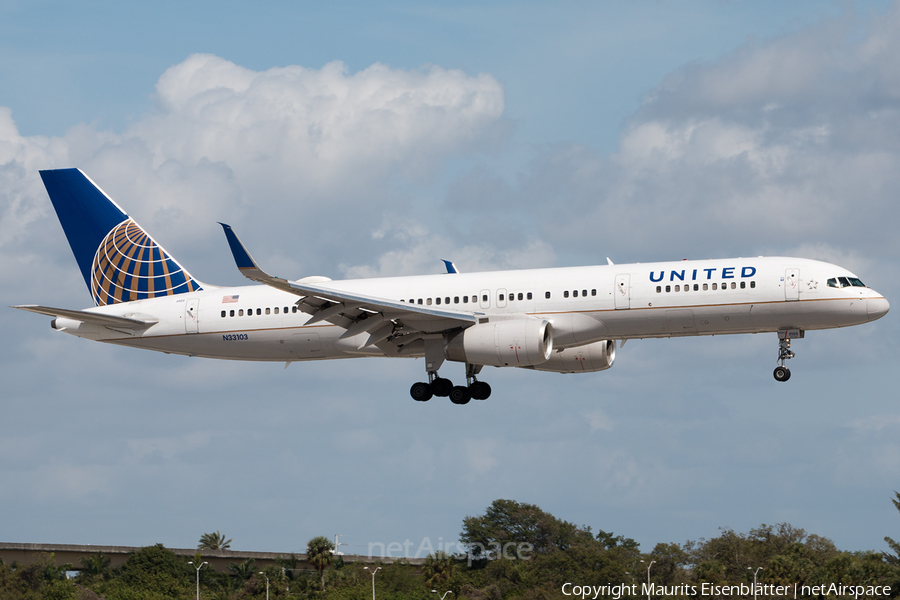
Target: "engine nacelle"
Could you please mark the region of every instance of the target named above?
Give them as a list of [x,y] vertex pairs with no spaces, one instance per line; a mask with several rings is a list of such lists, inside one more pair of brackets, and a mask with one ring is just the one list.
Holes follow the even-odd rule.
[[528,317],[517,319],[503,320],[477,324],[458,333],[449,339],[445,347],[445,355],[448,360],[480,365],[524,367],[536,365],[546,362],[551,356],[553,348],[553,330],[549,321]]
[[552,354],[547,362],[529,367],[536,370],[564,373],[594,372],[609,369],[614,363],[616,352],[615,342],[611,340],[604,340],[573,348],[568,348]]

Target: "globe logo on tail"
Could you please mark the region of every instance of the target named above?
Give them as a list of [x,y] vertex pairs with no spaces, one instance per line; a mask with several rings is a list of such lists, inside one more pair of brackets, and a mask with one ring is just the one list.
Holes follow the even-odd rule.
[[91,272],[91,292],[97,306],[197,291],[202,288],[181,265],[167,254],[139,225],[129,218],[115,226],[102,241],[94,257]]

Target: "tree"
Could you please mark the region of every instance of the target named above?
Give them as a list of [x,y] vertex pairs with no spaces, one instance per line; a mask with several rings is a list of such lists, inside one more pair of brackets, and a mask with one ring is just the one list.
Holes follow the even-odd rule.
[[427,588],[432,589],[442,585],[449,581],[454,571],[454,560],[447,553],[438,551],[430,555],[425,559],[422,572],[425,580],[425,584]]
[[309,541],[307,545],[307,561],[320,573],[322,590],[325,591],[325,578],[324,571],[327,566],[331,564],[333,559],[334,545],[332,541],[324,536],[317,536]]
[[224,535],[222,535],[218,530],[214,533],[204,533],[199,540],[198,549],[215,550],[226,550],[230,548],[231,539],[226,540]]
[[101,552],[97,552],[81,559],[80,561],[81,569],[79,575],[85,578],[100,577],[105,579],[109,577],[111,569],[111,559],[106,555]]
[[169,597],[179,597],[189,594],[193,586],[192,574],[188,569],[185,561],[166,548],[161,543],[153,546],[145,547],[130,555],[122,568],[121,574],[118,578],[120,583],[134,590],[140,590],[145,593],[150,592]]
[[[894,555],[884,552],[883,554],[886,561],[895,566],[900,566],[900,542],[895,541],[890,536],[885,536],[884,540],[894,552]],[[896,498],[891,500],[899,512],[900,510],[900,493],[895,491]]]
[[238,564],[232,563],[227,568],[232,574],[232,587],[235,589],[239,589],[256,574],[255,561],[253,558],[249,558]]
[[577,543],[588,543],[594,540],[589,530],[579,528],[573,524],[556,518],[535,505],[517,502],[512,500],[497,499],[493,502],[481,517],[466,517],[463,522],[463,530],[460,535],[460,541],[469,546],[471,556],[475,558],[500,558],[514,556],[517,551],[523,549],[536,554],[548,553],[556,549],[565,550]]

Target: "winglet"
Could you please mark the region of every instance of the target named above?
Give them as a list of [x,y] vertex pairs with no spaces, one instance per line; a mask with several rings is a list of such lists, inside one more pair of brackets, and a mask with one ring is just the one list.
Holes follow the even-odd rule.
[[288,281],[284,279],[270,275],[259,268],[257,264],[229,225],[220,222],[218,223],[222,226],[234,258],[236,265],[243,275],[249,279],[255,281],[283,290],[293,292]]
[[258,269],[258,266],[237,236],[230,225],[219,222],[223,229],[237,266],[239,270],[250,269]]
[[459,272],[457,268],[453,262],[446,260],[442,259],[442,262],[445,264],[446,268],[448,274],[458,274]]

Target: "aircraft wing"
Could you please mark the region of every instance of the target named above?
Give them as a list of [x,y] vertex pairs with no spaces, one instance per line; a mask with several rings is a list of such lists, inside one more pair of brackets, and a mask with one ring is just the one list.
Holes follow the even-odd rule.
[[390,338],[393,346],[398,349],[429,334],[438,334],[471,326],[484,317],[483,313],[444,310],[334,289],[317,281],[291,281],[270,275],[259,268],[230,226],[220,223],[223,227],[237,266],[244,276],[254,281],[300,296],[297,305],[301,311],[313,315],[307,324],[325,321],[347,329],[341,337],[346,338],[369,332],[369,337],[364,346],[376,344],[383,348],[381,343]]
[[48,316],[66,318],[102,326],[132,329],[146,329],[157,323],[158,319],[150,318],[128,317],[104,314],[85,310],[75,310],[41,306],[37,305],[15,305],[14,308]]

